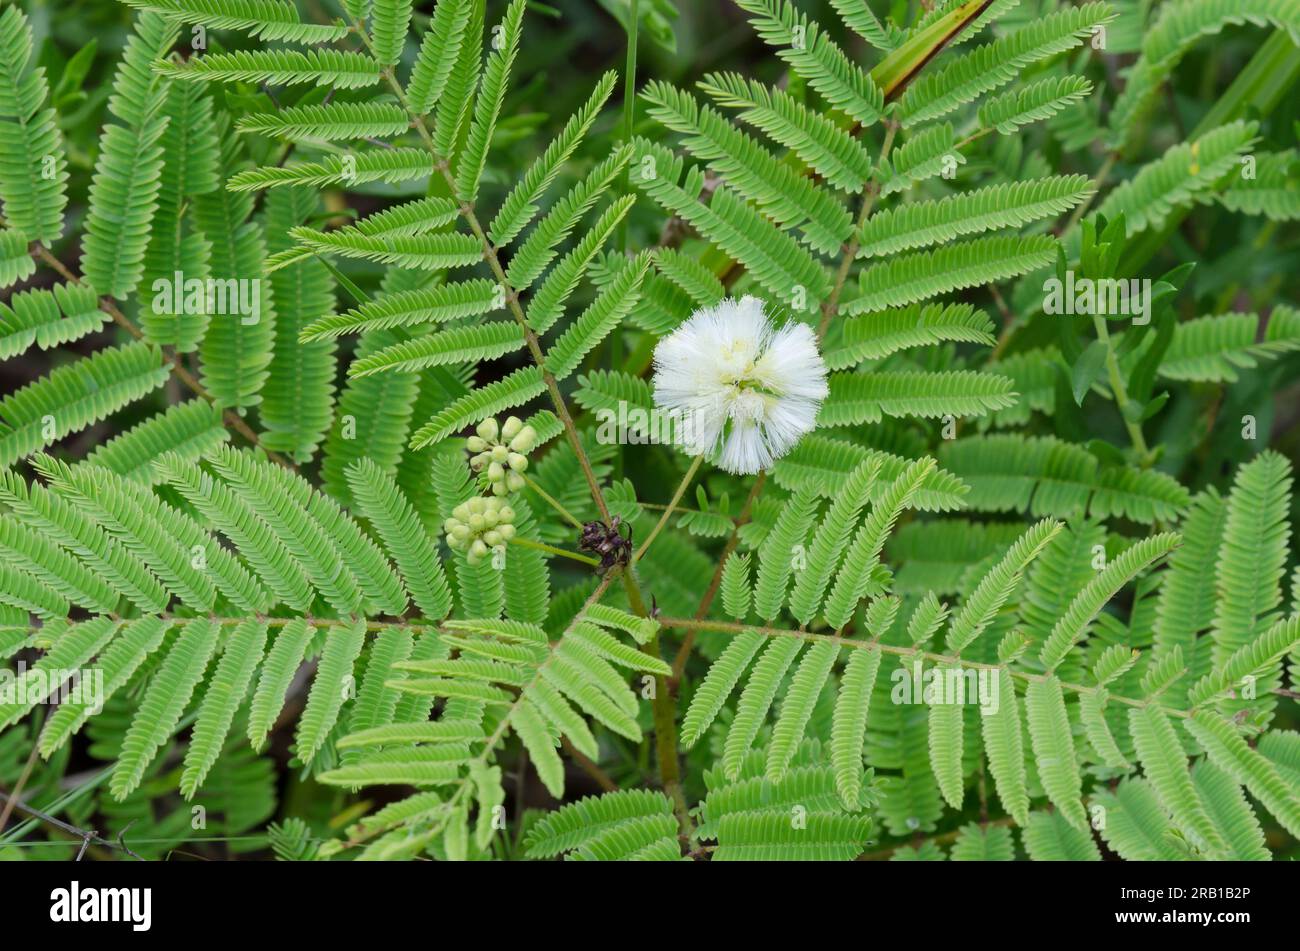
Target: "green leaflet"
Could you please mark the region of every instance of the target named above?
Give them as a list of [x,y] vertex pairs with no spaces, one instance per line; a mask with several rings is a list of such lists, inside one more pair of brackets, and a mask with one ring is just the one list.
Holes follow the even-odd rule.
[[852,652],[843,674],[840,693],[836,704],[832,728],[831,749],[837,791],[846,808],[856,808],[860,800],[862,784],[862,744],[868,721],[869,702],[880,666],[881,652],[868,649],[859,649]]
[[268,630],[264,622],[247,620],[238,625],[229,637],[198,712],[181,780],[182,794],[191,799],[211,769],[221,751],[237,710],[243,702],[256,667],[262,658]]
[[457,197],[471,203],[477,196],[479,181],[486,163],[488,146],[503,103],[509,74],[518,46],[521,22],[525,6],[524,0],[514,0],[507,10],[499,35],[494,36],[491,53],[482,74],[467,138],[458,160],[455,186]]
[[327,735],[337,720],[345,701],[355,695],[354,664],[363,647],[366,633],[364,621],[355,621],[326,631],[324,648],[319,664],[295,738],[298,754],[304,762],[310,762],[324,743]]
[[953,290],[1000,281],[1035,270],[1049,263],[1054,257],[1055,239],[1045,236],[1019,238],[988,237],[953,243],[932,252],[918,252],[900,256],[862,271],[859,282],[859,295],[847,305],[847,312],[854,313],[908,304]]
[[777,616],[785,599],[797,549],[801,552],[816,512],[817,499],[814,494],[805,492],[794,497],[787,503],[758,553],[758,568],[754,594],[754,607],[759,616],[769,620]]
[[166,89],[150,68],[174,43],[178,32],[176,25],[151,12],[141,15],[136,32],[131,38],[116,77],[109,109],[119,122],[104,127],[94,181],[90,197],[81,270],[95,291],[121,299],[132,293],[143,271],[143,260],[159,191],[163,157],[160,140],[169,120],[159,109]]
[[756,737],[786,673],[803,646],[803,642],[795,638],[775,638],[770,641],[760,657],[740,695],[735,718],[727,734],[722,760],[723,768],[732,779],[738,774],[742,760]]
[[[964,793],[962,771],[963,735],[963,703],[958,701],[955,696],[948,696],[945,688],[944,695],[929,705],[929,749],[936,780],[945,799],[953,808],[960,808]],[[962,690],[965,684],[960,665],[951,663],[940,667],[935,672],[947,682],[955,682]]]
[[743,622],[749,613],[752,601],[751,558],[749,554],[740,554],[733,552],[727,558],[724,564],[720,590],[724,609],[729,616]]
[[136,788],[154,756],[176,728],[191,695],[203,676],[216,645],[220,629],[218,625],[206,619],[197,619],[186,624],[178,633],[161,666],[153,677],[123,742],[121,755],[114,767],[110,783],[113,795],[120,800]]
[[1007,668],[999,668],[997,672],[997,707],[981,711],[981,728],[990,769],[998,796],[1004,807],[1023,828],[1029,820],[1028,813],[1029,798],[1026,788],[1024,760],[1024,745],[1018,699],[1016,695],[1014,682]]
[[800,661],[782,705],[780,715],[774,726],[767,761],[767,778],[778,783],[784,776],[798,744],[803,737],[818,696],[840,651],[839,645],[833,641],[821,641],[812,645]]
[[1129,725],[1143,771],[1161,802],[1196,848],[1204,853],[1217,854],[1225,851],[1226,845],[1205,810],[1199,795],[1191,781],[1182,748],[1167,715],[1154,706],[1134,707],[1129,712]]
[[1288,831],[1295,835],[1300,825],[1300,798],[1274,765],[1259,753],[1251,749],[1227,720],[1210,711],[1199,711],[1187,724],[1187,729],[1207,751],[1211,761],[1248,789]]
[[[803,624],[809,623],[819,608],[828,583],[833,575],[848,544],[853,525],[862,509],[866,505],[868,493],[880,470],[880,461],[868,459],[853,471],[821,521],[807,555],[807,566],[797,574],[790,598],[790,612]],[[726,592],[726,575],[724,571],[724,604]],[[744,601],[748,607],[748,593]]]
[[1048,636],[1040,653],[1040,660],[1048,670],[1055,668],[1065,656],[1070,647],[1085,635],[1087,627],[1113,595],[1140,570],[1171,550],[1179,542],[1179,537],[1171,532],[1142,540],[1111,561],[1074,599]]
[[433,543],[417,519],[416,514],[393,481],[370,459],[361,459],[347,470],[348,481],[362,511],[375,527],[385,548],[393,558],[406,581],[413,600],[427,619],[440,619],[450,611],[451,597],[444,571]]
[[861,598],[868,593],[871,586],[871,574],[878,562],[887,535],[924,480],[934,468],[934,460],[926,458],[911,464],[893,483],[882,498],[874,505],[871,512],[856,533],[845,557],[844,566],[829,594],[825,608],[825,616],[828,624],[837,629],[842,628],[851,616]]
[[694,695],[683,720],[681,740],[684,747],[689,748],[701,737],[704,731],[714,720],[725,702],[740,680],[750,662],[764,644],[763,635],[756,631],[743,631],[735,636],[710,668],[704,680]]
[[1049,797],[1060,811],[1060,815],[1076,829],[1083,830],[1088,827],[1081,803],[1081,783],[1071,731],[1060,683],[1053,675],[1045,679],[1031,681],[1025,696],[1026,719],[1041,781]]
[[9,6],[0,15],[0,59],[4,68],[0,91],[0,197],[3,201],[6,223],[20,240],[38,240],[47,247],[62,234],[68,172],[55,111],[45,106],[48,92],[42,69],[31,69],[32,39],[29,21],[16,6]]
[[922,201],[900,206],[872,216],[860,231],[859,254],[865,257],[891,253],[948,241],[956,237],[1023,225],[1038,218],[1058,215],[1092,195],[1092,186],[1086,176],[1075,175],[996,185],[934,201]]
[[220,3],[209,0],[122,0],[129,5],[162,13],[184,22],[204,24],[218,29],[240,30],[267,40],[280,40],[312,44],[341,39],[347,32],[346,28],[338,25],[319,25],[303,23],[293,5],[279,0],[224,0]]

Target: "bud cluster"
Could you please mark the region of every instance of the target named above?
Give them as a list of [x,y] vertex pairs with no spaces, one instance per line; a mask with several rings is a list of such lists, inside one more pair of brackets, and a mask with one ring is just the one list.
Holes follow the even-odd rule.
[[453,511],[452,516],[444,521],[444,528],[448,545],[454,550],[464,550],[469,564],[477,564],[494,548],[509,541],[517,533],[514,524],[515,512],[503,499],[492,497],[475,497],[457,506]]
[[499,427],[495,418],[490,417],[479,423],[475,435],[468,438],[467,447],[472,454],[470,464],[474,472],[485,472],[494,494],[500,496],[519,491],[525,486],[523,474],[528,464],[527,454],[536,446],[538,437],[534,427],[524,424],[517,416],[511,416]]

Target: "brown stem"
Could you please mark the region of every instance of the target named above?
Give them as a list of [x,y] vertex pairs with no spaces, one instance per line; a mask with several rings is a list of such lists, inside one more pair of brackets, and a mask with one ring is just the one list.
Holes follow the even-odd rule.
[[[677,743],[675,698],[667,677],[660,675],[655,677],[655,691],[652,702],[652,711],[655,734],[658,771],[665,792],[673,802],[681,833],[689,838],[692,827],[682,785]],[[623,582],[633,612],[645,618],[648,614],[632,576],[630,566],[622,570]],[[655,632],[641,650],[657,660],[662,660],[659,633],[657,628]]]
[[[740,528],[749,521],[756,500],[766,480],[767,473],[765,469],[759,475],[751,489],[722,552],[709,586],[701,600],[694,617],[698,621],[706,616],[718,591],[726,561],[738,545]],[[680,681],[691,652],[696,636],[695,629],[689,629],[674,659],[672,685],[675,692]]]
[[[230,410],[223,410],[223,421],[253,444],[259,446],[270,459],[288,468],[296,469],[296,465],[281,455],[262,446],[258,435],[238,414]],[[215,399],[197,379],[184,367],[178,354],[166,354],[173,375],[199,397],[211,403],[215,403]],[[143,333],[118,307],[112,297],[102,296],[99,301],[101,309],[106,313],[135,340],[145,339]],[[33,253],[70,283],[82,286],[88,286],[44,246],[36,244]]]
[[[854,226],[850,242],[845,249],[830,296],[824,304],[822,316],[817,331],[819,341],[824,337],[829,327],[831,319],[837,314],[839,301],[843,288],[846,283],[859,248],[861,230],[871,213],[881,188],[880,182],[874,178],[867,186],[860,211]],[[891,147],[898,128],[897,123],[888,122],[881,150],[878,166],[883,162]]]
[[561,744],[564,751],[587,775],[593,779],[604,792],[616,791],[619,787],[602,768],[575,747],[567,737],[561,737]]
[[[851,649],[880,650],[882,653],[925,660],[937,665],[955,664],[965,668],[977,670],[994,670],[1007,669],[1002,665],[972,661],[953,655],[935,653],[921,650],[914,647],[884,644],[874,640],[845,640],[837,634],[822,634],[805,631],[703,619],[693,619],[664,617],[660,620],[663,625],[690,629],[715,631],[735,634],[752,631],[769,636],[782,636],[811,641],[830,641]],[[1188,711],[1152,704],[1146,700],[1138,700],[1109,693],[1109,699],[1121,704],[1137,707],[1154,706],[1171,716],[1186,718],[1192,716]],[[1008,669],[1008,673],[1026,682],[1047,680],[1051,675]],[[1094,693],[1103,688],[1058,681],[1063,689],[1078,693]]]
[[119,841],[115,842],[102,837],[93,831],[79,828],[48,814],[17,801],[15,797],[0,793],[0,800],[4,800],[7,808],[15,809],[30,817],[46,823],[66,834],[82,841],[82,854],[91,843],[113,849],[117,849],[134,858],[143,861],[142,857],[126,846],[119,835]]

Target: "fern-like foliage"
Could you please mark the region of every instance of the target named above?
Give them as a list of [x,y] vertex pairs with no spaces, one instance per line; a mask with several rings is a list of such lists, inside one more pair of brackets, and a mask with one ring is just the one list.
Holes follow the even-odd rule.
[[[1186,266],[1151,273],[1140,314],[1049,310],[1047,280],[1145,280],[1151,255],[1202,246],[1228,221],[1267,263],[1273,234],[1297,219],[1296,151],[1279,137],[1262,82],[1245,83],[1188,135],[1142,137],[1160,92],[1198,41],[1235,24],[1300,32],[1291,0],[1175,0],[1148,17],[1142,4],[939,3],[889,18],[859,0],[832,0],[843,29],[789,0],[735,0],[784,75],[717,68],[687,85],[608,72],[537,113],[519,107],[547,88],[528,38],[534,4],[477,0],[347,0],[323,23],[284,0],[123,0],[132,28],[101,97],[79,111],[15,6],[0,11],[0,360],[35,369],[0,397],[0,659],[22,664],[0,702],[0,769],[13,757],[52,778],[83,754],[108,767],[75,816],[101,815],[115,836],[138,822],[160,854],[187,839],[188,813],[154,814],[171,793],[221,816],[232,844],[279,816],[253,847],[302,859],[850,860],[871,849],[911,860],[1251,859],[1293,855],[1300,832],[1300,739],[1284,728],[1300,659],[1292,462],[1267,441],[1269,387],[1293,384],[1300,317],[1292,307],[1244,279],[1247,255],[1211,264],[1194,290]],[[796,442],[764,471],[733,474],[677,451],[685,421],[663,412],[661,342],[702,311],[747,295],[817,351],[827,382]],[[765,427],[782,428],[779,352],[754,361],[738,347],[713,359]],[[1106,30],[1126,55],[1123,92],[1104,108]],[[287,763],[308,810],[277,811],[275,769]],[[558,805],[539,818],[518,813],[532,775]],[[177,52],[183,27],[221,31],[221,41]],[[76,671],[96,674],[97,695],[68,693]],[[609,792],[573,799],[579,769]],[[1178,228],[1195,211],[1213,226]]]

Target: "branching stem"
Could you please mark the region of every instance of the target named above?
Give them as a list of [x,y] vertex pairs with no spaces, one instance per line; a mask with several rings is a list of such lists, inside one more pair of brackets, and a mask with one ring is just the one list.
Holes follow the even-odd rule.
[[[1003,668],[999,665],[968,660],[958,656],[928,652],[912,647],[885,644],[875,640],[845,640],[837,634],[822,634],[805,631],[711,620],[664,617],[660,619],[663,625],[684,628],[737,634],[752,631],[768,636],[790,637],[811,641],[830,641],[852,649],[880,650],[882,653],[925,660],[937,665],[956,664],[968,669],[998,670]],[[1007,669],[1012,676],[1027,682],[1048,680],[1048,675]],[[1149,701],[1130,698],[1111,693],[1109,699],[1121,704],[1138,707],[1150,706]],[[1060,682],[1063,689],[1079,693],[1095,693],[1099,688],[1065,682]],[[1169,716],[1185,718],[1192,716],[1188,711],[1159,706]]]

